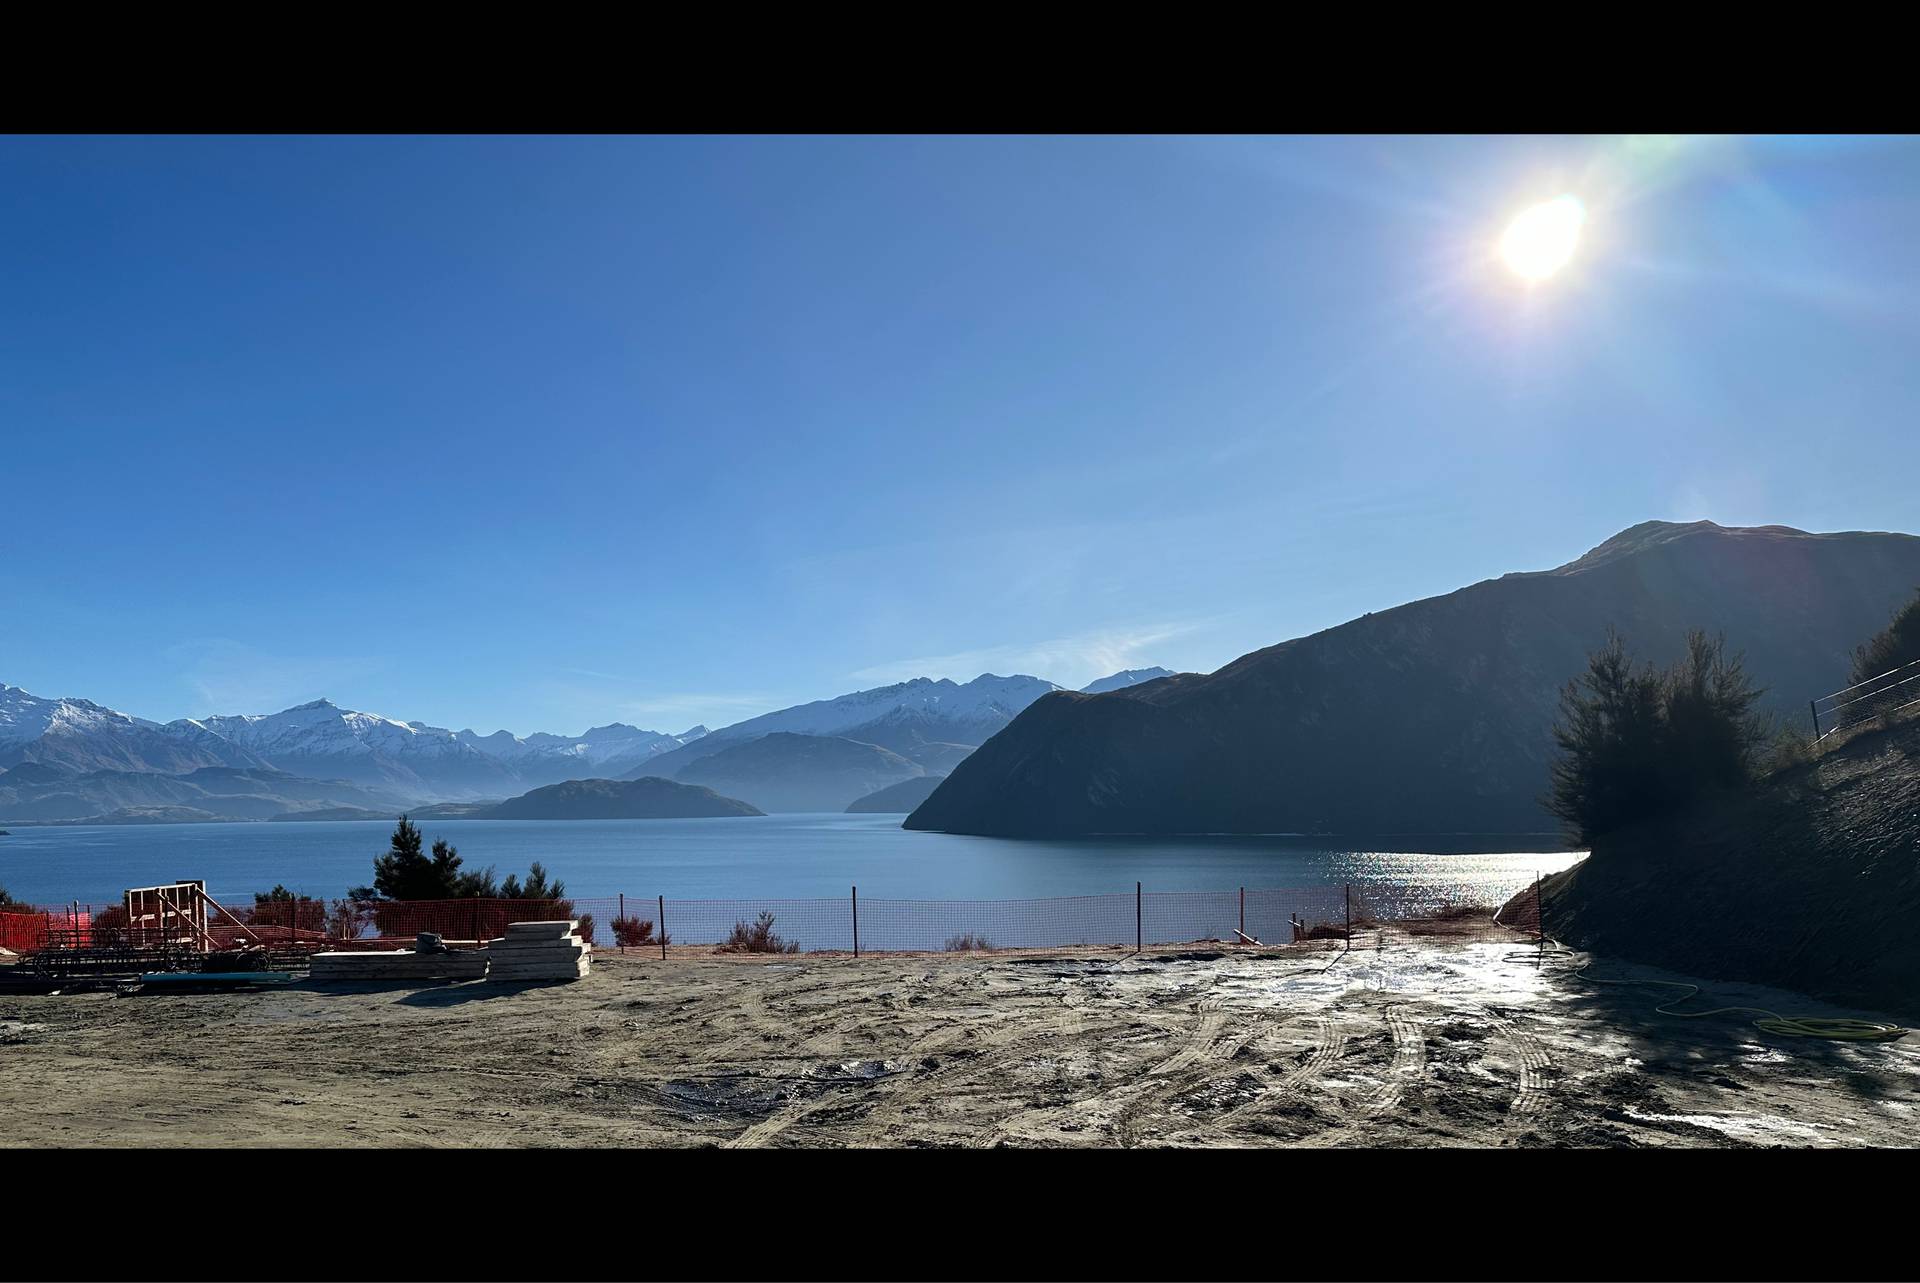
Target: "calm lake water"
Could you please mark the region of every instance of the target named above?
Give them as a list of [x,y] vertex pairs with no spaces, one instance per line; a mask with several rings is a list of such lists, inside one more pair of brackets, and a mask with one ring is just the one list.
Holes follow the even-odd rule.
[[[456,845],[468,869],[493,865],[501,877],[539,860],[577,897],[683,898],[840,897],[856,884],[865,898],[989,900],[1131,893],[1136,879],[1152,892],[1340,885],[1429,888],[1459,902],[1496,903],[1541,874],[1569,867],[1585,853],[1557,850],[1551,835],[1403,839],[1264,836],[1049,840],[985,838],[905,831],[893,815],[783,814],[691,820],[559,821],[446,820],[421,825],[429,842],[442,836]],[[14,828],[0,840],[0,884],[17,898],[44,903],[117,904],[125,887],[203,878],[216,898],[242,902],[278,883],[310,896],[333,897],[371,880],[373,856],[385,850],[393,826],[386,821]]]

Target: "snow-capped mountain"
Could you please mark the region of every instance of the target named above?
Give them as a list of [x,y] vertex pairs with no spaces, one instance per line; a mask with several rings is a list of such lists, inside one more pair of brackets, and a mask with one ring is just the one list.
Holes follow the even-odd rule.
[[599,768],[613,763],[622,772],[661,752],[671,751],[708,734],[706,726],[696,726],[677,735],[648,730],[621,723],[591,728],[579,736],[564,736],[538,732],[521,739],[504,730],[483,737],[470,730],[459,731],[455,737],[498,759],[519,764],[552,762],[555,766]]
[[198,727],[251,751],[276,768],[296,775],[342,779],[435,800],[506,796],[523,788],[527,779],[510,764],[475,747],[450,730],[343,708],[323,699],[267,715],[228,715],[169,723],[172,728]]
[[30,762],[77,772],[109,770],[178,774],[209,766],[264,768],[265,761],[246,749],[196,726],[176,729],[131,716],[83,699],[49,699],[0,683],[0,769]]
[[1097,680],[1082,688],[1082,693],[1095,694],[1121,689],[1161,678],[1175,675],[1172,671],[1161,667],[1151,667],[1146,669],[1125,670]]
[[730,742],[777,732],[862,738],[852,732],[886,722],[912,722],[951,731],[939,737],[949,742],[978,743],[1044,694],[1061,689],[1054,683],[1033,676],[984,674],[962,685],[947,679],[922,678],[799,705],[728,726],[713,734]]
[[614,723],[571,737],[538,732],[521,739],[504,730],[486,736],[341,708],[324,699],[269,715],[218,716],[172,725],[200,727],[249,750],[281,770],[305,776],[321,775],[399,790],[424,799],[447,800],[505,796],[568,779],[614,776],[629,770],[656,753],[676,749],[706,734],[705,726],[675,735]]
[[913,759],[929,769],[946,770],[1042,695],[1062,688],[1044,679],[1023,675],[1003,677],[986,673],[962,685],[949,679],[921,678],[799,705],[743,721],[713,732],[688,746],[658,754],[628,773],[628,779],[650,774],[679,779],[679,771],[715,753],[777,733],[838,737],[879,746]]

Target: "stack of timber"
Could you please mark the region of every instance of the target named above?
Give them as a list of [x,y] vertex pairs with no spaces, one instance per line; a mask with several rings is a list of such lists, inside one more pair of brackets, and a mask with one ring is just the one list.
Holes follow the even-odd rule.
[[494,981],[523,982],[554,980],[575,980],[589,975],[591,946],[578,936],[576,920],[558,920],[510,923],[505,936],[491,941],[489,946],[492,962],[487,978]]
[[485,975],[488,969],[488,955],[481,951],[446,951],[424,952],[402,951],[329,952],[314,954],[310,961],[309,979],[322,982],[357,981],[430,981],[476,979]]

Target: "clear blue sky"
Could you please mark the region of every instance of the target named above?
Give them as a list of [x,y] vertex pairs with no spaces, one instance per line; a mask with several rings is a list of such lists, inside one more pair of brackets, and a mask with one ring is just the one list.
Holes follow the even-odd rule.
[[[1510,570],[1548,568],[1649,517],[1912,531],[1920,327],[1920,145],[1911,140],[1225,139],[243,139],[0,139],[0,681],[156,717],[271,711],[312,697],[452,727],[567,732],[615,719],[673,731],[910,676],[1026,671],[1074,685],[1126,665],[1209,671],[1248,650]],[[1584,239],[1565,272],[1529,288],[1497,262],[1492,249],[1515,212],[1565,191],[1586,203]]]

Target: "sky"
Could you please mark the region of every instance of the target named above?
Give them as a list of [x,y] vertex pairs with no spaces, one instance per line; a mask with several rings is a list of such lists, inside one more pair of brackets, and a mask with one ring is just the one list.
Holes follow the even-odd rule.
[[[1208,672],[1251,650],[1510,571],[1551,568],[1645,519],[1920,531],[1913,458],[1920,350],[1920,140],[1879,138],[14,138],[0,139],[0,681],[154,718],[269,712],[314,698],[456,729],[570,732],[616,720],[673,732],[910,677],[1026,672],[1074,687],[1127,666]],[[1567,267],[1533,283],[1509,270],[1498,242],[1518,212],[1568,194],[1586,215]]]

